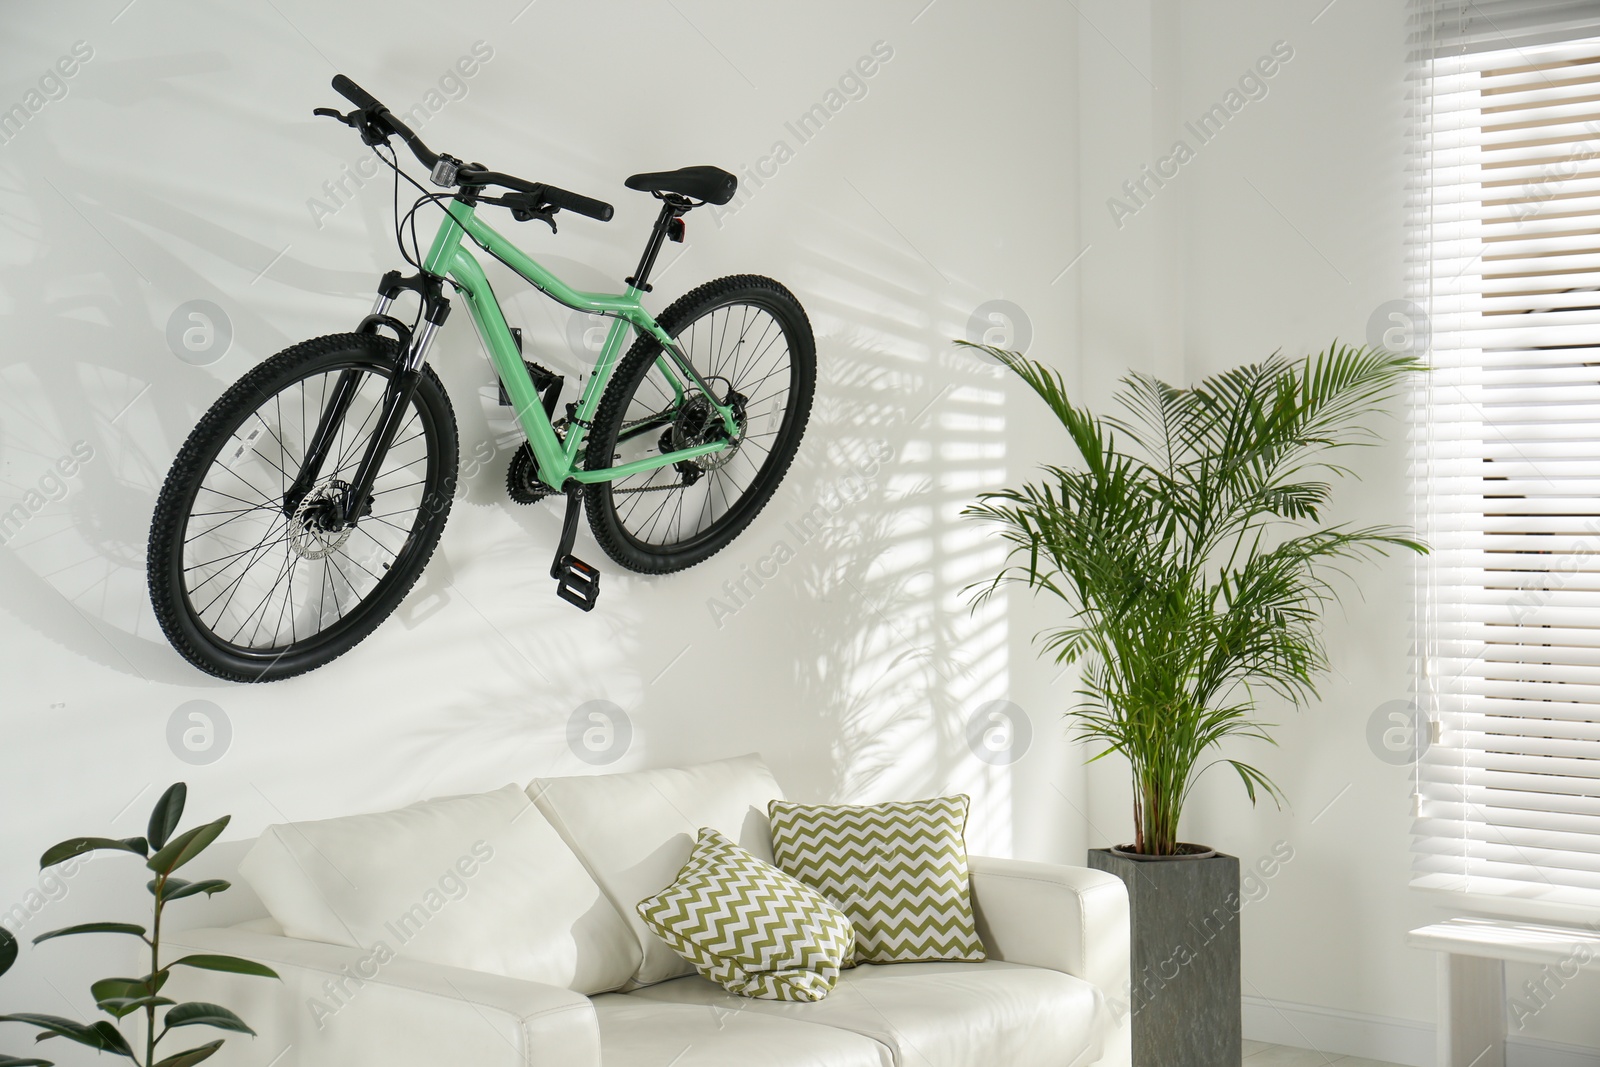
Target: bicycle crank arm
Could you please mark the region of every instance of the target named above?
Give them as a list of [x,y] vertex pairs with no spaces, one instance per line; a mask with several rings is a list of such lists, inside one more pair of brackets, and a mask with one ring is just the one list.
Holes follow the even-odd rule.
[[597,602],[600,576],[598,569],[572,555],[578,521],[583,509],[583,487],[575,482],[569,482],[566,490],[567,502],[560,539],[551,569],[551,577],[557,580],[557,595],[585,611],[591,611]]

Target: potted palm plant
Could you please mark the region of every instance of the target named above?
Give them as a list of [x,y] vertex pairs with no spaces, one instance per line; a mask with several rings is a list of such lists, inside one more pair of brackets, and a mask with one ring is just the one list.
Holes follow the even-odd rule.
[[1001,571],[974,591],[979,602],[1011,583],[1064,602],[1069,619],[1038,635],[1057,663],[1081,665],[1074,717],[1078,739],[1096,746],[1092,761],[1115,753],[1126,759],[1133,785],[1133,840],[1116,848],[1091,850],[1090,865],[1118,874],[1128,886],[1133,915],[1134,1062],[1142,1067],[1237,1067],[1240,1057],[1239,876],[1237,859],[1180,840],[1180,816],[1198,777],[1209,767],[1230,768],[1252,801],[1283,796],[1268,774],[1230,753],[1232,741],[1273,741],[1256,701],[1267,693],[1297,708],[1316,695],[1316,681],[1327,666],[1320,615],[1338,596],[1332,580],[1348,564],[1395,550],[1426,551],[1402,528],[1322,525],[1334,478],[1350,475],[1330,453],[1377,440],[1371,422],[1422,366],[1411,356],[1337,346],[1293,362],[1277,356],[1179,388],[1140,373],[1123,379],[1115,415],[1099,416],[1070,400],[1060,375],[1015,353],[980,346],[1025,381],[1066,429],[1074,456],[1070,466],[1046,466],[1037,482],[982,495],[964,514],[995,526],[1011,548]]

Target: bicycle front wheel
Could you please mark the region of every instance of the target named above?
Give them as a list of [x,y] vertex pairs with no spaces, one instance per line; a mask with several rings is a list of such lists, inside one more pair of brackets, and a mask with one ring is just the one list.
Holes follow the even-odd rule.
[[642,335],[620,363],[596,413],[584,456],[586,469],[597,470],[717,441],[731,441],[729,448],[647,472],[588,485],[585,502],[592,531],[604,551],[619,564],[644,573],[665,573],[689,567],[713,555],[740,533],[768,502],[793,460],[809,416],[815,385],[815,351],[811,326],[799,302],[780,283],[757,276],[732,276],[706,283],[677,300],[658,318],[720,403],[734,408],[738,428],[732,437],[708,400],[676,367],[653,338]]
[[[331,518],[377,430],[387,386],[403,354],[394,340],[369,334],[346,334],[305,341],[262,363],[224,393],[187,438],[164,484],[153,516],[148,553],[149,588],[158,621],[174,648],[200,670],[228,680],[254,682],[286,678],[326,664],[361,641],[399,605],[434,552],[450,509],[458,457],[455,417],[442,385],[430,368],[425,372],[374,481],[369,499],[354,526]],[[341,381],[350,396],[317,479],[299,500],[290,492],[320,422],[332,417]]]

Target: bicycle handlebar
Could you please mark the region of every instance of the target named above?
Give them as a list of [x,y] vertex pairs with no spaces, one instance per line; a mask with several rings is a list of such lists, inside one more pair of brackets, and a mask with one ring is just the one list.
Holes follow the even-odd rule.
[[[552,208],[568,210],[601,221],[609,221],[615,213],[611,204],[543,183],[532,182],[504,173],[491,171],[475,164],[458,166],[453,184],[464,187],[498,185],[540,198]],[[442,157],[430,149],[413,131],[378,100],[348,77],[338,73],[332,80],[332,88],[365,113],[370,121],[404,140],[420,163],[433,172]]]
[[351,79],[342,74],[336,74],[331,81],[332,88],[358,107],[370,111],[384,111],[388,110],[377,99],[363,89]]
[[501,172],[490,171],[475,165],[464,165],[457,171],[457,183],[464,186],[497,185],[537,197],[551,207],[568,210],[602,221],[609,221],[615,212],[611,204],[543,183],[532,182]]
[[613,215],[613,207],[608,203],[556,187],[545,185],[543,194],[548,202],[558,208],[568,210],[601,221],[609,221]]

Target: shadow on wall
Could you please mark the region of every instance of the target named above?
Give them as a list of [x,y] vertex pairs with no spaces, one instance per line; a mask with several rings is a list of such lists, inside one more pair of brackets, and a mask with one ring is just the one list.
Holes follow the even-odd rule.
[[[126,675],[189,686],[222,685],[199,675],[173,656],[148,609],[143,551],[153,502],[170,458],[218,391],[209,374],[171,372],[180,357],[195,363],[225,353],[230,338],[213,332],[181,344],[182,328],[215,329],[216,323],[179,319],[179,345],[162,355],[164,323],[151,320],[172,296],[228,302],[236,308],[232,330],[259,358],[288,343],[269,306],[232,301],[209,279],[204,265],[227,264],[226,275],[253,274],[272,263],[297,289],[342,295],[371,287],[370,277],[308,264],[201,217],[175,194],[182,182],[138,178],[111,165],[67,160],[47,137],[32,137],[27,160],[4,168],[2,232],[10,252],[0,263],[0,289],[10,303],[51,324],[49,347],[11,348],[0,358],[0,473],[0,584],[7,592],[0,605],[44,637],[99,665]],[[175,57],[158,72],[146,61],[97,60],[97,73],[117,72],[104,83],[138,88],[137,97],[105,101],[116,106],[192,106],[196,95],[176,75],[227,69],[228,61],[216,53]],[[272,128],[278,114],[239,117]],[[226,197],[226,190],[207,189],[201,196]]]
[[791,506],[779,542],[794,550],[795,596],[825,605],[825,630],[792,666],[799,707],[819,709],[813,733],[826,741],[831,780],[809,784],[816,796],[856,802],[967,790],[1009,832],[1008,776],[973,752],[966,726],[983,699],[1004,695],[1008,684],[1005,617],[999,603],[970,614],[963,589],[998,564],[1000,553],[959,512],[981,488],[998,485],[1006,473],[1000,368],[950,345],[970,313],[921,256],[901,243],[873,238],[844,218],[832,217],[811,228],[800,275],[812,314],[826,335],[804,481],[814,494]]

